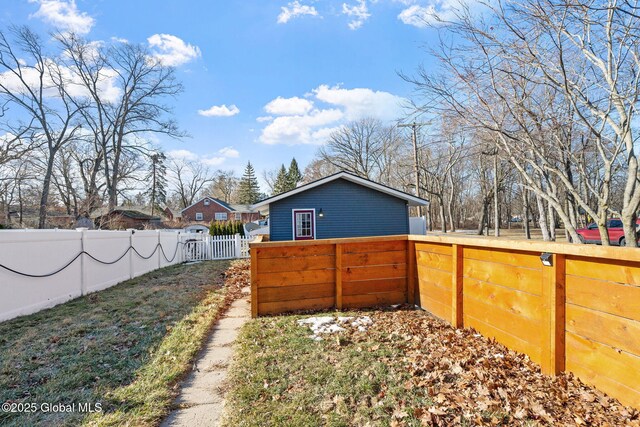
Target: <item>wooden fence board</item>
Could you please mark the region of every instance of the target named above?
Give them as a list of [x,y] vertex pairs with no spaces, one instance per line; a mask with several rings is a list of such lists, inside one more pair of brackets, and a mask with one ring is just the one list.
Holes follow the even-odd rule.
[[264,303],[269,302],[285,301],[322,298],[327,297],[332,297],[334,294],[334,283],[324,283],[320,284],[281,287],[258,288],[258,297],[259,301]]
[[361,294],[387,292],[399,292],[404,290],[406,286],[406,282],[405,278],[398,278],[394,279],[379,279],[351,282],[343,282],[343,295],[349,295],[349,296]]
[[362,253],[373,253],[378,252],[399,251],[406,250],[406,240],[398,240],[396,241],[366,242],[364,243],[347,243],[343,244],[343,254]]
[[465,284],[464,295],[471,297],[479,301],[486,301],[487,303],[510,312],[516,315],[528,318],[534,320],[540,320],[542,313],[540,309],[542,302],[541,298],[538,296],[497,285],[480,281],[475,279],[465,278]]
[[367,294],[343,296],[343,306],[346,308],[355,308],[370,307],[384,305],[402,304],[402,303],[406,302],[406,291],[401,291],[399,292],[388,292]]
[[[344,254],[342,258],[342,267],[361,266],[381,265],[407,263],[407,253],[406,248],[402,251],[391,251],[367,253],[354,253]],[[406,241],[402,243],[406,245]]]
[[430,252],[419,251],[416,255],[418,265],[427,266],[430,268],[437,269],[445,271],[452,271],[452,255],[446,255]]
[[502,264],[507,264],[518,267],[540,269],[541,265],[538,253],[533,254],[529,252],[496,249],[491,248],[465,247],[463,253],[465,258]]
[[259,273],[258,288],[263,287],[271,287],[282,286],[286,287],[291,286],[315,284],[333,282],[335,274],[334,270],[314,270],[310,271],[295,271],[275,273]]
[[620,261],[613,259],[606,260],[607,264],[606,268],[602,268],[602,260],[579,257],[567,257],[567,274],[577,276],[620,283],[624,283],[632,285],[640,285],[640,256],[638,262],[626,261]]
[[446,288],[450,288],[452,277],[452,271],[445,271],[437,269],[433,269],[418,265],[418,276],[420,283],[427,283],[434,284],[438,286]]
[[334,307],[335,303],[335,297],[325,297],[327,298],[306,299],[302,300],[270,302],[266,303],[259,302],[258,307],[259,314],[280,314],[286,312],[301,310],[311,310],[328,309]]
[[640,356],[640,322],[620,317],[578,306],[569,303],[566,308],[566,315],[567,319],[566,330],[594,341]]
[[[607,313],[640,321],[640,286],[622,284],[569,275],[566,277],[566,284],[567,288],[566,293],[567,303],[583,306]],[[602,297],[606,295],[606,299]]]
[[407,264],[392,264],[390,265],[374,266],[352,267],[343,268],[342,276],[344,282],[350,282],[354,281],[391,278],[406,278],[407,272]]
[[421,252],[428,252],[440,254],[445,255],[452,255],[452,246],[448,244],[424,243],[416,243],[416,251]]
[[316,245],[296,246],[281,246],[267,247],[261,246],[254,248],[257,252],[258,259],[277,258],[306,257],[320,255],[333,255],[335,250],[335,245],[323,244]]
[[297,257],[293,257],[285,259],[279,258],[258,258],[258,270],[262,273],[275,273],[293,271],[306,271],[324,269],[331,269],[335,268],[335,255],[323,255],[321,256]]
[[436,316],[444,320],[451,319],[452,315],[452,309],[450,303],[444,303],[441,301],[431,298],[428,293],[424,293],[420,295],[421,305],[422,308]]
[[505,264],[500,264],[465,258],[463,270],[465,278],[470,278],[507,287],[540,296],[542,293],[542,274],[541,270],[522,268],[512,266]]

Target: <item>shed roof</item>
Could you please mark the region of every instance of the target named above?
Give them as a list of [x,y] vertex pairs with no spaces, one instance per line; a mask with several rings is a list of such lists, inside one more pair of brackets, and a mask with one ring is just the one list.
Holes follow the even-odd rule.
[[392,188],[361,177],[345,171],[342,171],[337,173],[298,187],[289,191],[271,197],[258,202],[251,207],[257,209],[294,195],[339,179],[344,179],[349,181],[398,198],[406,201],[411,206],[425,206],[429,204],[428,200],[420,198],[402,191],[398,190]]

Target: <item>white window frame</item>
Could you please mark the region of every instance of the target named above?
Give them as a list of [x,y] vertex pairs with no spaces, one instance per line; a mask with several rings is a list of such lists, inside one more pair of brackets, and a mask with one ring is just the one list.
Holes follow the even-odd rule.
[[[214,215],[214,219],[217,221],[224,221],[228,220],[228,214],[225,212],[216,212]],[[224,215],[224,218],[222,218],[222,215]]]
[[198,211],[195,215],[195,220],[198,221],[202,221],[203,219],[203,213],[199,212]]
[[[292,240],[316,240],[317,235],[316,232],[316,225],[317,221],[315,208],[297,208],[292,210]],[[312,229],[313,235],[312,239],[296,239],[296,212],[303,212],[305,211],[307,212],[312,211]]]
[[238,212],[236,212],[235,215],[235,220],[242,220],[242,213]]
[[209,206],[211,201],[209,199],[205,199],[204,202],[204,206]]

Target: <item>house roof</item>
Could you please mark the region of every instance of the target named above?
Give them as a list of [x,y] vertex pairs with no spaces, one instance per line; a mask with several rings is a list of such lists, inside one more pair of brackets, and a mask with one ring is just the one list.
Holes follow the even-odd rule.
[[339,179],[343,179],[404,200],[411,206],[425,206],[429,204],[429,201],[375,182],[361,177],[345,171],[342,171],[337,173],[298,187],[289,191],[271,197],[256,203],[251,208],[256,209],[266,206],[272,203],[325,184]]
[[235,210],[232,206],[216,198],[208,196],[207,196],[200,199],[188,206],[181,210],[180,213],[182,213],[186,210],[192,207],[205,200],[206,199],[208,199],[228,210],[232,212],[236,211]]
[[120,215],[130,218],[134,219],[147,220],[160,220],[160,217],[152,216],[145,213],[134,210],[115,209],[107,214],[103,215],[104,216],[113,214]]

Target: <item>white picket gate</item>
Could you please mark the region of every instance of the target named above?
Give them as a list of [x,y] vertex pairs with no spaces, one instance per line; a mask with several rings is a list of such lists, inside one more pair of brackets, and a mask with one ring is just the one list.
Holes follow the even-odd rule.
[[213,236],[205,235],[201,237],[201,240],[192,239],[185,242],[184,249],[184,259],[190,261],[221,260],[230,259],[245,258],[249,258],[249,242],[253,239],[250,237],[242,237],[238,234],[230,236]]

